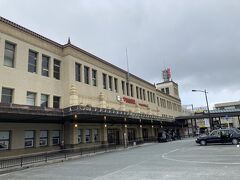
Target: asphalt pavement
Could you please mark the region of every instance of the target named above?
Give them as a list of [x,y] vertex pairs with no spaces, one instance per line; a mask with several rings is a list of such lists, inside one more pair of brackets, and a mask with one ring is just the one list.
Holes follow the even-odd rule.
[[207,179],[228,180],[240,179],[240,148],[235,145],[216,145],[200,146],[195,143],[193,139],[188,139],[162,143],[148,144],[140,147],[128,149],[121,151],[112,152],[89,157],[82,158],[55,164],[31,168],[6,174],[0,175],[0,180],[43,180],[41,179],[48,180],[48,179],[55,180],[142,180],[158,180],[172,179],[191,180],[200,180]]

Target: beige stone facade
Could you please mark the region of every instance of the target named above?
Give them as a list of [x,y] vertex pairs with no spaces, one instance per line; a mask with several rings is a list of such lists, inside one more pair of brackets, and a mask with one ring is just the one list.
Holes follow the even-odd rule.
[[[167,94],[161,91],[161,86],[165,87],[166,84],[156,86],[142,79],[131,74],[127,80],[127,72],[71,44],[70,40],[66,45],[61,45],[5,19],[0,17],[0,93],[3,97],[2,89],[12,89],[12,104],[27,105],[28,103],[27,97],[29,92],[34,93],[34,106],[41,106],[42,102],[42,95],[47,95],[48,100],[47,105],[48,108],[53,108],[54,101],[54,97],[59,97],[60,110],[72,106],[82,106],[103,108],[142,114],[152,115],[165,118],[168,121],[173,121],[175,117],[181,115],[181,102],[179,97],[177,83],[170,84],[171,93]],[[39,135],[39,131],[44,129],[51,133],[52,129],[61,131],[61,139],[66,144],[78,144],[78,129],[82,129],[83,143],[85,143],[85,137],[86,129],[90,129],[91,137],[94,137],[94,129],[98,129],[99,137],[98,141],[107,141],[107,131],[105,128],[109,129],[109,126],[105,127],[102,123],[95,124],[81,123],[77,127],[72,124],[44,124],[38,125],[30,123],[26,124],[21,124],[3,122],[1,125],[0,131],[8,130],[11,131],[11,149],[20,149],[24,148],[23,133],[28,129],[32,129],[36,134],[35,147],[38,147],[37,139]],[[137,137],[142,138],[142,131],[139,125],[133,124],[128,126],[115,124],[111,129],[119,129],[120,136],[119,140],[123,140],[124,129],[132,126]],[[5,66],[6,47],[6,42],[14,46],[14,50],[13,67]],[[30,72],[28,67],[30,63],[29,59],[30,51],[36,53],[36,72]],[[56,80],[54,65],[54,60],[60,61],[60,78]],[[48,61],[47,70],[43,66],[43,57],[47,57]],[[149,134],[153,137],[152,129],[156,128],[149,125],[145,125],[149,130]],[[47,76],[42,75],[43,70],[47,71]],[[104,76],[107,82],[104,85]],[[78,64],[79,69],[76,70]],[[94,142],[91,138],[90,142]],[[52,139],[50,134],[49,139]]]

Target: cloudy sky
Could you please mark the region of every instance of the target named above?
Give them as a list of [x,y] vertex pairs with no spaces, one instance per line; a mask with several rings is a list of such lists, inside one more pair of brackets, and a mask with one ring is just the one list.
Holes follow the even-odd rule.
[[234,0],[126,0],[20,0],[0,0],[0,16],[4,17],[36,32],[62,44],[66,43],[69,36],[73,44],[126,70],[126,62],[125,49],[128,49],[129,62],[130,72],[152,83],[156,83],[162,81],[161,71],[166,67],[170,67],[172,72],[172,79],[179,84],[180,93],[183,105],[192,104],[196,107],[205,106],[204,94],[191,92],[192,89],[207,89],[210,105],[221,102],[236,101],[240,100],[240,20],[240,0]]

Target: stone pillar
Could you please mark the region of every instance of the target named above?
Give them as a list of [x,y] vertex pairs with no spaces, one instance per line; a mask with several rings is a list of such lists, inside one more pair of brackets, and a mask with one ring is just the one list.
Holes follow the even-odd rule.
[[71,85],[70,92],[70,106],[74,106],[79,104],[78,99],[78,95],[76,87],[73,85]]
[[123,129],[122,127],[123,131],[123,141],[124,147],[127,147],[128,143],[128,132],[127,125],[123,125]]
[[137,130],[137,135],[138,141],[143,141],[142,127],[142,125],[138,125]]
[[35,138],[34,147],[39,147],[40,139],[40,130],[35,130],[34,133]]
[[239,126],[239,122],[238,117],[233,117],[232,121],[233,119],[233,127],[238,128]]
[[108,142],[107,126],[106,124],[106,128],[104,123],[103,125],[102,123],[101,128],[101,138],[100,142],[101,140],[103,144],[107,144]]
[[100,106],[99,104],[100,108],[106,108],[106,103],[104,94],[102,92],[99,94],[99,98]]
[[78,127],[75,127],[75,123],[66,122],[64,125],[64,140],[65,146],[70,146],[78,144]]

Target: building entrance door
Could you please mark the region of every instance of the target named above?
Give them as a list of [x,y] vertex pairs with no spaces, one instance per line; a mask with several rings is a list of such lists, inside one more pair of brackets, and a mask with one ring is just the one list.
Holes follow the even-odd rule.
[[128,141],[131,142],[136,140],[136,132],[134,128],[129,128],[128,131]]
[[110,144],[114,144],[119,145],[120,143],[119,130],[117,129],[108,129],[108,143]]
[[143,128],[142,131],[144,141],[146,141],[148,138],[148,129],[147,128]]

